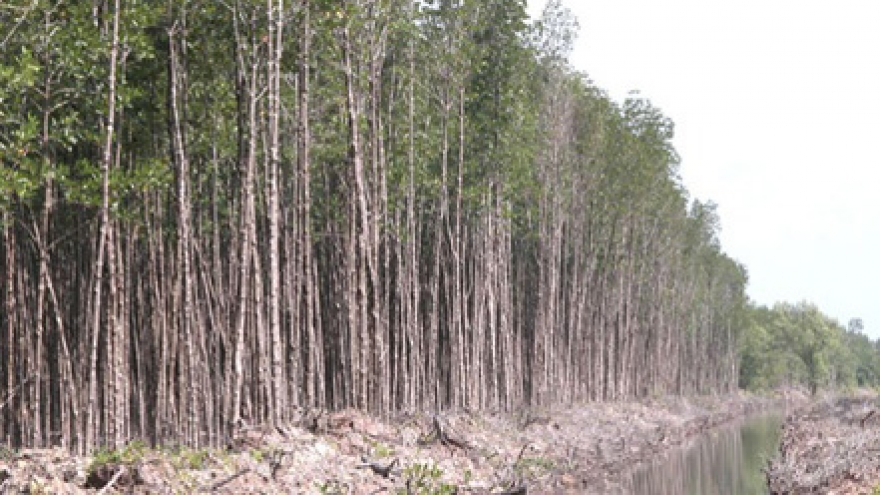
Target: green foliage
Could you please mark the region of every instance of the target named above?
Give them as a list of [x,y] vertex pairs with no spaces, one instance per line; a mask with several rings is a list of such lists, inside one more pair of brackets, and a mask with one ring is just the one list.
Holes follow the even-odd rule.
[[262,449],[254,448],[249,450],[250,455],[256,462],[261,462],[267,457],[266,452]]
[[776,376],[778,372],[774,367],[780,360],[773,360],[771,342],[773,337],[767,319],[769,311],[765,308],[755,308],[750,311],[747,328],[739,340],[740,370],[740,387],[751,390],[763,390],[771,388],[775,385]]
[[283,452],[275,447],[265,446],[258,448],[253,448],[249,450],[249,454],[256,462],[273,462],[283,456]]
[[443,471],[431,461],[427,463],[415,463],[408,466],[403,472],[403,476],[406,481],[406,489],[397,492],[402,495],[451,495],[457,492],[457,488],[453,485],[442,482]]
[[118,449],[99,449],[92,454],[92,459],[87,470],[91,473],[102,466],[109,465],[120,465],[118,464],[130,465],[135,464],[143,458],[149,449],[149,446],[144,442],[139,440],[135,440]]
[[752,390],[765,390],[785,385],[798,385],[807,387],[814,393],[825,386],[846,389],[857,387],[876,387],[880,382],[880,352],[873,341],[858,331],[845,329],[836,321],[821,313],[815,305],[804,303],[794,304],[779,304],[770,309],[763,307],[752,307],[739,342],[740,370],[740,387]]
[[343,483],[335,480],[330,480],[323,482],[315,482],[315,487],[321,495],[342,495],[350,493],[349,487]]
[[182,448],[172,453],[171,462],[173,466],[178,469],[195,470],[203,469],[207,464],[211,457],[209,451],[205,449],[194,449]]
[[394,456],[395,452],[393,448],[386,445],[381,442],[377,441],[370,441],[371,448],[373,457],[380,458],[388,458]]

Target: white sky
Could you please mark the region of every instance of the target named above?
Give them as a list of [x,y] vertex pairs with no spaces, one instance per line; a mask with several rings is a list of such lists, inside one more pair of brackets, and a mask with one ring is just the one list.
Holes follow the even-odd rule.
[[[880,3],[876,0],[740,0],[727,2],[699,0],[562,0],[578,17],[581,30],[571,62],[619,102],[636,89],[676,123],[675,145],[682,159],[681,176],[692,197],[718,203],[722,226],[720,237],[726,252],[749,268],[749,297],[759,304],[808,300],[845,326],[851,317],[862,317],[867,335],[880,338],[880,132]],[[544,7],[544,0],[530,0],[530,12],[536,17]]]

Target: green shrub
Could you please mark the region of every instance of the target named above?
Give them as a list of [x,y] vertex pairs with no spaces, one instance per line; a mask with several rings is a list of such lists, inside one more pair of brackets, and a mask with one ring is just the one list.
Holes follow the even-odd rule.
[[406,489],[398,492],[401,495],[451,495],[458,492],[455,486],[441,481],[443,471],[433,463],[415,463],[407,467],[404,471],[404,477],[406,481]]
[[204,449],[189,449],[183,448],[176,452],[172,457],[172,464],[178,469],[182,469],[197,470],[205,468],[210,458],[209,451]]
[[95,451],[92,456],[92,460],[88,470],[90,473],[102,466],[113,464],[117,465],[121,464],[126,465],[131,465],[137,462],[143,458],[149,448],[145,442],[139,440],[135,440],[118,449],[106,449],[102,448]]
[[369,441],[372,449],[373,456],[377,458],[387,458],[392,457],[395,453],[394,449],[380,442],[376,441]]

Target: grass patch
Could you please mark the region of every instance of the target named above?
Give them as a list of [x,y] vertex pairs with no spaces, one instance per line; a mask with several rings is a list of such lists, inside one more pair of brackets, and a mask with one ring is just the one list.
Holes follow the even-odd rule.
[[398,495],[452,495],[457,493],[457,487],[442,481],[443,471],[433,463],[413,463],[404,470],[403,475],[406,482],[406,489],[398,491]]
[[557,466],[553,459],[542,457],[523,457],[514,465],[514,469],[519,475],[530,478],[536,477],[550,472]]

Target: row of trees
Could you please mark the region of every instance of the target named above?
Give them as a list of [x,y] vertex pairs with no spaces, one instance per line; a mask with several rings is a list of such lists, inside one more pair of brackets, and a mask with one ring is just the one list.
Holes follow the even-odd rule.
[[690,201],[677,176],[672,123],[647,101],[636,96],[618,105],[565,62],[576,24],[558,2],[551,2],[541,21],[529,26],[522,0],[353,0],[235,0],[208,3],[183,0],[10,0],[0,7],[0,98],[0,245],[3,309],[0,319],[0,437],[12,445],[60,445],[82,451],[139,438],[196,445],[220,445],[241,422],[277,424],[290,420],[298,408],[358,408],[382,414],[403,410],[506,409],[529,405],[724,391],[737,387],[737,335],[744,319],[746,272],[719,248],[714,205]]
[[765,390],[785,386],[804,386],[815,394],[819,388],[850,389],[857,387],[875,388],[880,386],[880,345],[864,334],[861,319],[852,319],[845,328],[836,320],[824,314],[814,304],[803,302],[797,304],[779,303],[770,308],[761,306],[750,307],[746,324],[740,340],[741,365],[740,370],[740,386],[753,390]]

